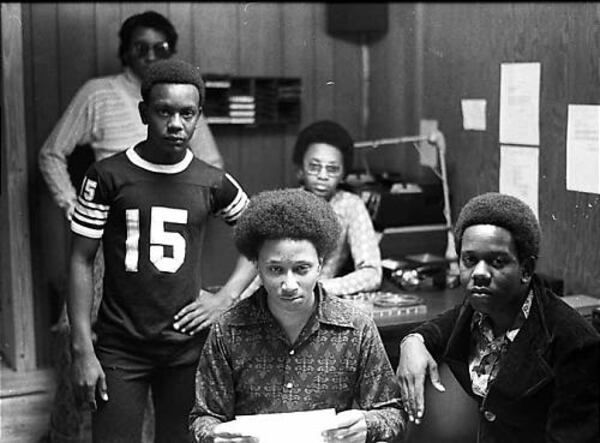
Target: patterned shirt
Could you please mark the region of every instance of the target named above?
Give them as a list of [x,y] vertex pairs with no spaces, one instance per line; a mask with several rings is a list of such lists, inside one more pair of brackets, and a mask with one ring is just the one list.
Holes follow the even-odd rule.
[[[141,100],[141,82],[128,67],[124,72],[116,75],[90,79],[78,91],[40,150],[39,157],[40,169],[57,204],[63,209],[76,199],[76,193],[67,170],[67,157],[72,153],[76,146],[89,144],[93,150],[96,162],[133,146],[146,138],[147,128],[141,121],[137,105]],[[219,168],[223,168],[223,162],[212,135],[202,115],[190,144],[193,153],[199,158]]]
[[366,412],[367,441],[388,440],[403,432],[406,420],[401,407],[400,390],[376,327],[371,319],[346,301],[330,296],[318,286],[315,290],[317,307],[295,342],[291,344],[284,331],[268,309],[265,290],[261,287],[258,291],[229,310],[213,326],[202,352],[196,376],[196,401],[190,415],[190,428],[197,442],[208,441],[208,436],[216,424],[232,420],[238,415],[285,412],[333,408],[338,412],[357,407]]
[[471,325],[472,335],[472,349],[469,361],[469,369],[473,392],[478,395],[485,397],[488,392],[490,383],[495,379],[502,363],[502,359],[508,350],[509,346],[515,339],[523,324],[529,316],[531,305],[533,298],[533,293],[531,290],[528,296],[524,302],[511,328],[499,337],[495,338],[489,317],[477,311],[474,313]]
[[[359,196],[343,190],[338,190],[329,202],[337,216],[342,228],[342,232],[335,250],[323,265],[321,280],[324,288],[329,294],[338,295],[377,290],[381,283],[382,274],[381,257],[377,237],[371,219],[363,201]],[[339,272],[351,255],[354,266],[354,271],[338,277]]]

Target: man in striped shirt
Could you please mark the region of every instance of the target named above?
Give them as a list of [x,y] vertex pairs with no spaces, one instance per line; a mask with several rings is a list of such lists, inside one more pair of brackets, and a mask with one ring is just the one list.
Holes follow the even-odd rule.
[[[79,89],[39,152],[39,167],[55,201],[65,212],[66,217],[70,220],[76,201],[76,192],[67,169],[67,158],[78,145],[90,145],[97,161],[120,152],[145,138],[146,130],[140,119],[137,107],[141,99],[140,92],[141,80],[148,66],[158,60],[171,57],[175,53],[178,36],[172,24],[164,16],[152,11],[148,11],[128,18],[123,24],[119,33],[120,38],[119,57],[124,69],[120,74],[90,79]],[[190,146],[194,155],[210,164],[223,168],[223,161],[205,119],[201,116]]]
[[[201,294],[200,264],[202,233],[208,216],[213,213],[232,225],[246,208],[248,196],[229,174],[194,157],[188,148],[202,109],[204,88],[199,71],[188,63],[176,60],[165,60],[154,63],[148,70],[141,87],[143,100],[139,107],[141,119],[148,129],[146,139],[125,151],[91,165],[84,179],[70,226],[74,234],[70,265],[70,289],[67,302],[72,331],[73,380],[78,396],[92,407],[92,433],[96,442],[140,441],[143,413],[149,387],[154,398],[156,425],[155,442],[188,441],[187,416],[194,400],[194,373],[207,328],[233,301],[254,275],[253,265],[241,257],[232,277],[217,294]],[[103,242],[106,267],[103,298],[95,327],[97,342],[93,345],[90,312],[92,297],[92,263],[101,237]]]

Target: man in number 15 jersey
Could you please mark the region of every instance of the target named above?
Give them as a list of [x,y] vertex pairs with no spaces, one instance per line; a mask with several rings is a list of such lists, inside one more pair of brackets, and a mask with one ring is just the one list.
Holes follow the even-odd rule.
[[[232,225],[244,210],[248,201],[247,195],[230,175],[194,157],[188,146],[200,114],[204,96],[204,87],[198,70],[186,62],[166,59],[151,66],[142,84],[142,101],[139,106],[142,122],[148,126],[147,138],[135,146],[91,166],[82,184],[71,226],[73,235],[68,311],[72,327],[73,368],[74,384],[80,395],[94,409],[92,427],[95,441],[139,441],[147,389],[152,386],[156,412],[156,441],[187,441],[187,414],[193,403],[195,366],[209,324],[232,303],[233,294],[239,294],[254,274],[251,264],[241,258],[232,276],[218,294],[200,296],[201,239],[207,217],[213,213]],[[92,261],[100,238],[103,242],[105,263],[104,292],[96,326],[97,342],[95,349],[92,344],[90,318]],[[102,401],[96,404],[96,394]]]

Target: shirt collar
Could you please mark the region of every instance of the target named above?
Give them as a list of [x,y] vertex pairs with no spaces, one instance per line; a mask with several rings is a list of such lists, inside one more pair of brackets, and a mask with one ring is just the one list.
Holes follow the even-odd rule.
[[129,148],[125,151],[126,155],[130,162],[141,168],[152,172],[166,174],[175,174],[184,171],[191,163],[194,157],[190,149],[187,149],[183,159],[176,163],[172,164],[155,164],[144,159],[134,150],[135,146]]
[[[520,329],[529,316],[530,311],[533,298],[533,292],[530,288],[528,295],[522,305],[511,327],[504,333],[503,337],[506,337],[509,341],[513,342]],[[475,310],[471,324],[471,330],[477,328],[484,334],[487,332],[492,334],[489,316]]]
[[[266,291],[262,285],[253,295],[237,304],[230,321],[232,325],[241,326],[248,326],[269,323],[275,320],[268,308]],[[352,320],[352,312],[350,307],[337,297],[328,295],[319,282],[314,289],[317,306],[317,321],[322,324],[327,324],[342,327],[354,327]]]

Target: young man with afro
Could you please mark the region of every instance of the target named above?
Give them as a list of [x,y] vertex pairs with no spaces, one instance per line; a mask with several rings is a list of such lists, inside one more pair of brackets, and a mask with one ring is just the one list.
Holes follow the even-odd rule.
[[247,210],[239,219],[234,229],[234,237],[238,250],[256,265],[263,284],[251,295],[226,312],[213,326],[201,355],[196,376],[196,401],[190,416],[190,428],[197,442],[255,442],[257,436],[234,432],[228,427],[236,415],[279,413],[334,408],[337,414],[331,425],[330,440],[342,443],[390,441],[403,433],[406,420],[399,401],[400,390],[373,319],[348,302],[330,294],[318,280],[329,255],[335,250],[341,230],[335,213],[325,200],[301,189],[287,189],[260,193],[252,198]]
[[402,341],[400,359],[397,374],[401,382],[403,400],[411,421],[420,422],[424,412],[424,381],[427,374],[438,391],[443,389],[439,379],[436,361],[446,363],[465,392],[475,400],[479,408],[478,441],[484,443],[600,442],[599,378],[600,336],[583,317],[554,294],[535,274],[535,266],[540,250],[541,230],[533,211],[519,199],[505,194],[487,193],[473,198],[462,208],[455,225],[456,249],[459,257],[460,279],[466,296],[462,304],[417,328]]
[[[248,196],[229,174],[194,157],[190,149],[190,143],[199,120],[204,99],[204,86],[198,69],[186,62],[172,59],[158,61],[149,66],[142,83],[139,113],[148,130],[146,138],[125,151],[95,163],[87,171],[79,194],[71,225],[73,233],[67,308],[72,331],[73,381],[78,396],[92,408],[92,432],[94,442],[127,442],[140,441],[143,413],[150,386],[155,408],[155,442],[188,442],[187,417],[193,403],[194,376],[197,360],[209,326],[233,301],[233,294],[238,294],[255,273],[251,264],[241,258],[233,275],[217,294],[201,293],[200,259],[203,231],[208,215],[216,215],[232,225],[247,207]],[[103,296],[94,330],[97,335],[96,343],[92,342],[91,310],[92,298],[92,263],[101,238],[106,268]]]

